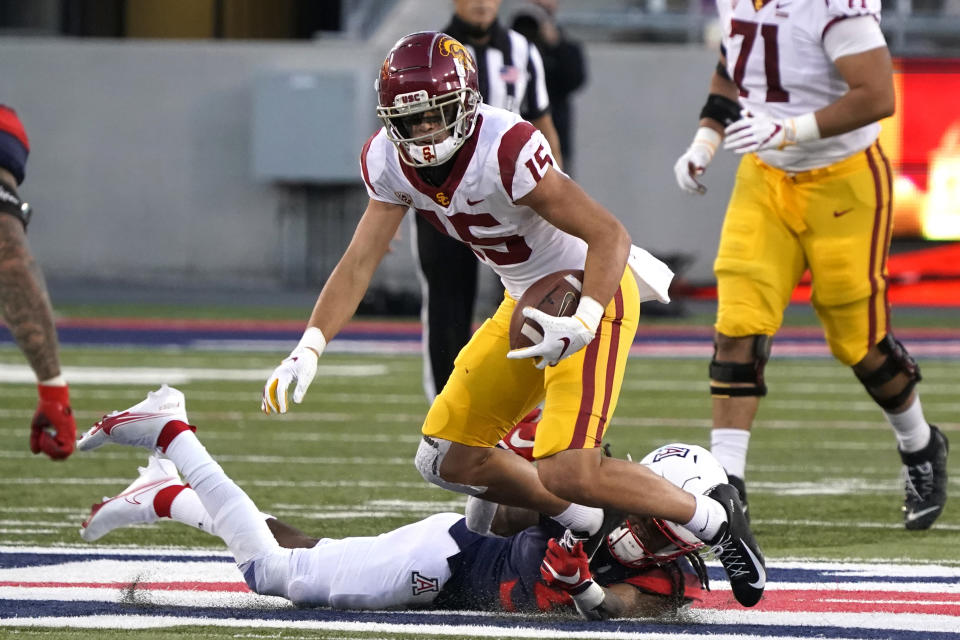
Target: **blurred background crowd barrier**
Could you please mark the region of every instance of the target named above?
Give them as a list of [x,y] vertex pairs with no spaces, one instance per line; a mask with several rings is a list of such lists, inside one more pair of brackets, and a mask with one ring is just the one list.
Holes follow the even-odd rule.
[[[0,0],[0,101],[17,109],[31,138],[32,153],[22,193],[35,207],[30,239],[57,297],[86,286],[115,287],[121,283],[165,289],[225,287],[255,291],[313,290],[327,278],[367,201],[357,165],[360,147],[375,130],[373,79],[389,46],[406,32],[440,28],[452,8],[449,0]],[[711,191],[704,199],[687,196],[674,186],[672,165],[692,132],[716,58],[718,36],[713,2],[700,0],[560,0],[557,17],[567,34],[584,44],[589,84],[576,94],[577,181],[624,220],[636,243],[670,259],[681,274],[679,294],[709,295],[715,246],[736,162],[730,154],[719,154],[705,180]],[[884,126],[883,142],[897,170],[895,251],[936,249],[935,258],[904,261],[906,271],[895,276],[904,284],[941,283],[933,301],[960,304],[960,260],[951,241],[960,240],[960,0],[894,0],[884,2],[882,27],[897,62],[898,111]],[[407,239],[400,237],[375,279],[368,310],[378,313],[417,314],[419,293]],[[505,0],[500,11],[504,24],[524,6],[523,0]],[[499,286],[488,279],[481,293],[495,301]]]

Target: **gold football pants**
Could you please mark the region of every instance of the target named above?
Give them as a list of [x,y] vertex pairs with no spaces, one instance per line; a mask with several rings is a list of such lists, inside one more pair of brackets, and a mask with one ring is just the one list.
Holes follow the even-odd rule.
[[877,142],[867,149],[828,167],[792,174],[767,165],[751,153],[741,161],[723,225],[718,253],[714,266],[718,287],[717,331],[731,337],[776,334],[782,323],[783,313],[800,278],[808,267],[812,276],[812,302],[825,331],[825,337],[834,356],[846,365],[854,365],[889,331],[889,309],[886,292],[886,266],[892,226],[890,165]]
[[523,417],[540,403],[544,402],[543,416],[537,430],[533,456],[541,458],[572,448],[590,448],[599,446],[608,423],[616,407],[629,351],[638,325],[640,304],[636,280],[628,266],[623,276],[618,291],[606,308],[595,338],[586,347],[552,367],[541,370],[535,367],[532,359],[511,360],[506,357],[509,347],[509,324],[516,302],[506,295],[493,317],[486,320],[456,358],[454,371],[429,410],[422,429],[424,435],[478,447],[493,446]]

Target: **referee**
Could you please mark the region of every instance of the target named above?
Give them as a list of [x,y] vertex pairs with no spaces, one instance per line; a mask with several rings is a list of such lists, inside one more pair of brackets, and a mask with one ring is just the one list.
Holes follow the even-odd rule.
[[[559,140],[551,116],[542,60],[535,46],[516,31],[506,29],[496,19],[501,0],[453,0],[455,14],[443,31],[468,47],[477,64],[479,87],[484,103],[518,113],[541,131],[549,143],[559,167],[561,159]],[[425,348],[423,383],[428,400],[432,400],[442,389],[454,367],[454,359],[472,335],[472,319],[477,288],[478,261],[468,246],[438,232],[421,216],[414,216],[415,224],[414,249],[419,263],[422,298],[421,318]]]

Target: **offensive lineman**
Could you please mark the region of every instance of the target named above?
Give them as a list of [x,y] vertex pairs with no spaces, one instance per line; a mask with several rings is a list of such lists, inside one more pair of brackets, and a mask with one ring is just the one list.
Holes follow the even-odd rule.
[[[375,537],[313,538],[259,511],[244,491],[228,477],[197,438],[187,420],[183,393],[165,385],[132,408],[105,416],[80,439],[79,448],[86,451],[110,442],[144,447],[154,453],[138,479],[120,494],[94,506],[80,533],[85,540],[93,542],[116,528],[168,518],[223,538],[249,586],[256,593],[284,597],[300,605],[371,609],[423,607],[525,612],[577,610],[587,619],[666,615],[700,598],[708,580],[697,549],[704,545],[673,523],[632,516],[617,523],[589,561],[580,541],[573,542],[554,520],[537,521],[535,513],[501,506],[495,517],[479,526],[497,529],[509,537],[484,536],[468,530],[465,516],[443,512]],[[720,464],[703,448],[677,443],[660,447],[641,461],[673,482],[699,493],[727,480]]]
[[[295,380],[294,402],[300,402],[316,372],[317,360],[326,345],[351,318],[408,207],[444,233],[463,242],[499,275],[507,291],[497,312],[481,326],[456,360],[455,370],[428,412],[415,464],[425,479],[447,489],[548,515],[587,538],[600,530],[603,517],[598,507],[677,522],[718,549],[738,602],[750,607],[761,598],[766,579],[762,555],[744,517],[736,489],[724,482],[703,496],[685,492],[639,465],[601,455],[598,447],[616,405],[628,353],[638,324],[641,296],[665,298],[670,271],[641,249],[631,250],[631,240],[621,222],[554,166],[548,142],[536,128],[513,113],[481,104],[475,62],[461,43],[440,32],[419,32],[400,39],[386,57],[378,78],[379,116],[384,125],[363,147],[360,166],[370,199],[352,241],[320,293],[301,342],[265,382],[262,409],[268,413],[287,411],[287,387]],[[546,330],[541,344],[509,352],[509,322],[516,303],[527,287],[547,274],[568,268],[585,270],[581,300],[574,316],[555,318],[530,307],[522,311]],[[545,404],[534,445],[537,468],[494,446],[506,432],[543,400]]]
[[894,429],[905,473],[904,523],[907,529],[927,529],[941,513],[946,500],[947,439],[937,427],[927,424],[915,386],[921,378],[917,364],[892,333],[886,286],[886,263],[891,237],[891,167],[878,142],[879,120],[892,114],[895,106],[891,59],[880,27],[880,0],[796,0],[789,2],[717,0],[723,31],[721,52],[694,141],[674,166],[677,181],[684,191],[703,194],[707,189],[698,181],[723,138],[724,148],[743,155],[727,209],[714,268],[719,288],[714,353],[709,370],[714,409],[711,448],[746,501],[744,473],[751,426],[765,388],[763,370],[792,292],[806,268],[813,276],[812,300],[834,357],[851,368]]

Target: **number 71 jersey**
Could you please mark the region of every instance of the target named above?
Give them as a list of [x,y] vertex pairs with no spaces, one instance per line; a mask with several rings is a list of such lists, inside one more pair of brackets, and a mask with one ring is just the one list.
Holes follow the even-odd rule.
[[[751,112],[777,118],[794,117],[818,110],[837,100],[849,90],[823,45],[824,34],[840,20],[860,16],[871,16],[880,22],[880,0],[717,0],[728,74],[738,87],[740,104]],[[764,151],[759,154],[763,161],[783,169],[799,171],[827,165],[845,158],[869,146],[879,133],[879,124],[873,123],[847,133],[795,146],[779,151]]]
[[415,169],[401,162],[396,149],[381,129],[366,142],[360,157],[362,174],[369,196],[373,199],[412,208],[441,232],[468,245],[480,261],[486,263],[497,273],[512,298],[519,299],[528,286],[545,275],[564,269],[583,269],[587,247],[584,241],[555,227],[533,210],[514,202],[534,189],[548,171],[556,171],[548,142],[535,127],[512,112],[482,104],[473,134],[458,151],[449,174],[441,185],[435,186],[425,182]]

